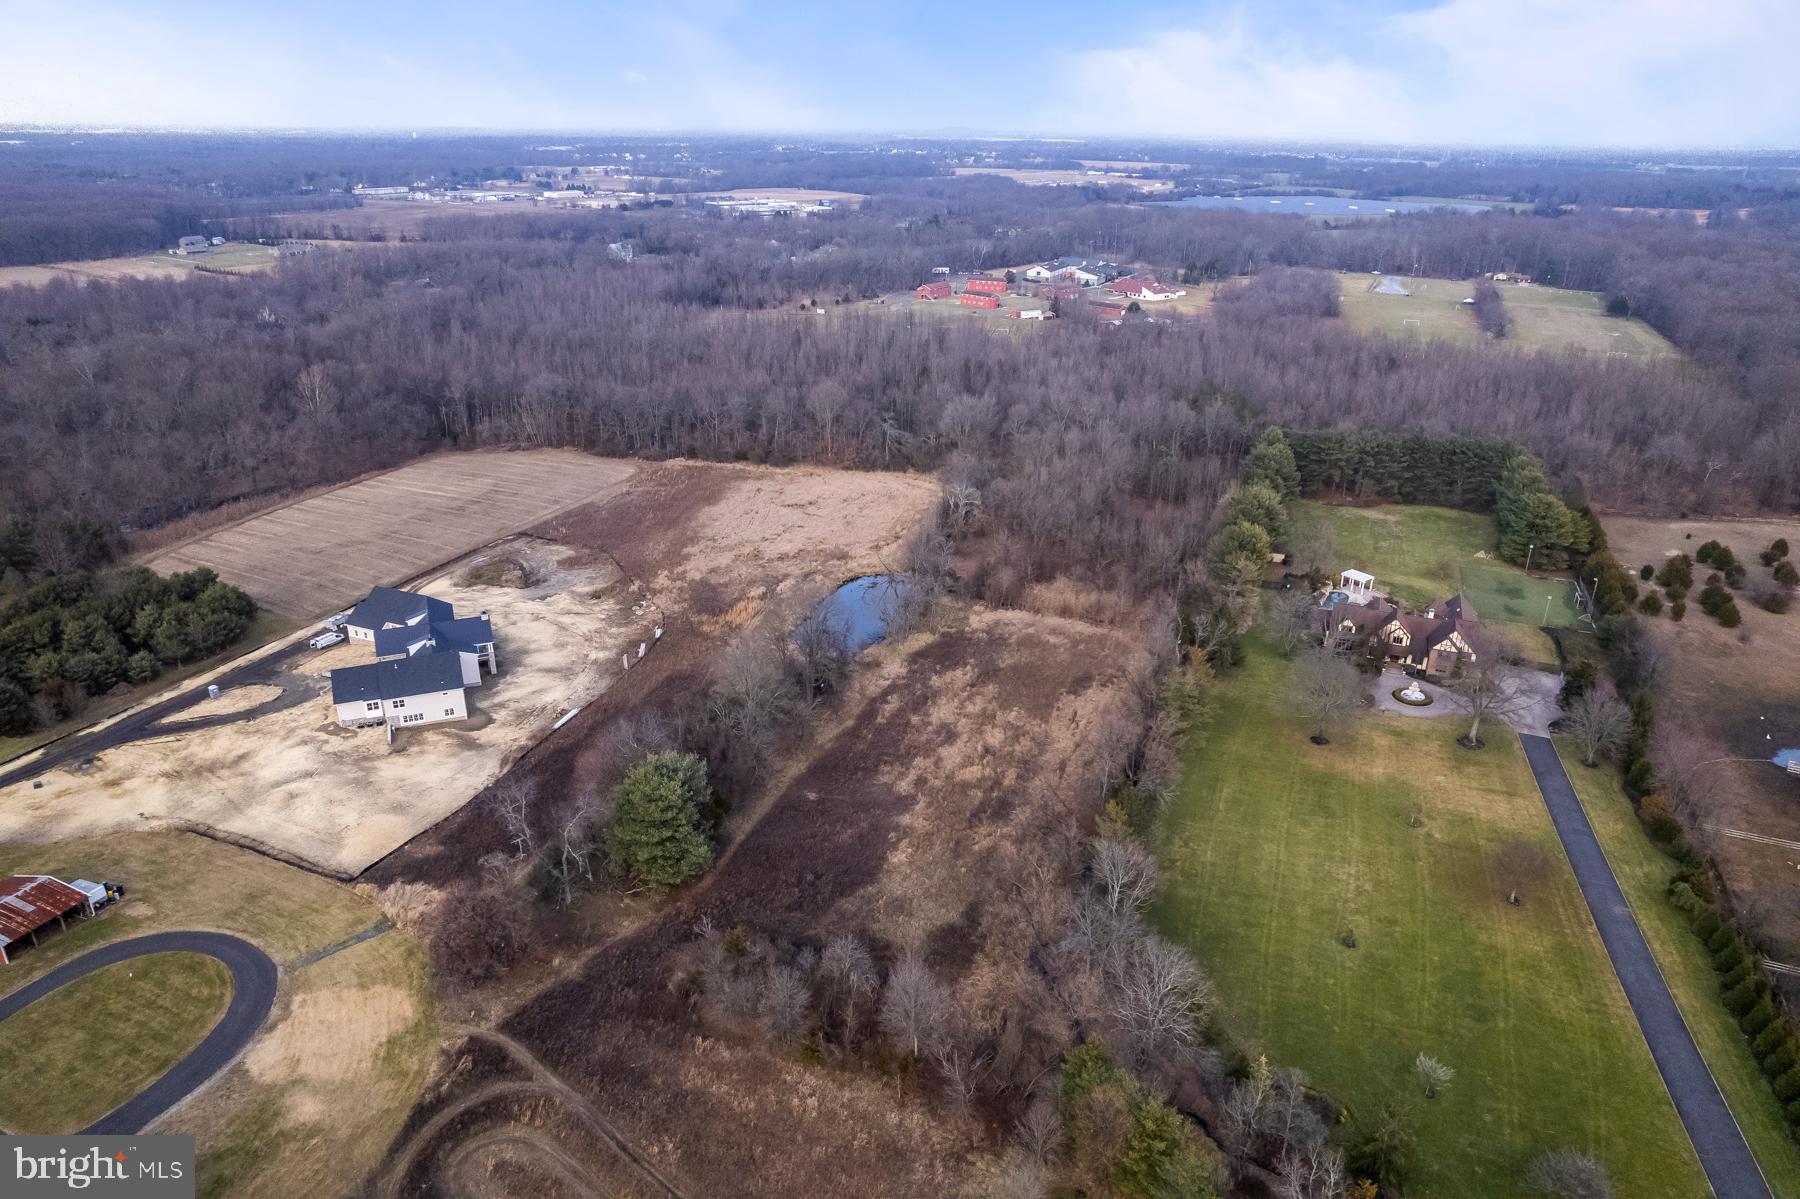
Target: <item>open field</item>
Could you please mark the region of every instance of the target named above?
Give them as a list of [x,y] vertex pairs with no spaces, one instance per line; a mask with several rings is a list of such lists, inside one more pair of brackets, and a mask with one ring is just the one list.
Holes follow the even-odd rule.
[[1560,740],[1558,747],[1565,768],[1589,820],[1689,1028],[1775,1195],[1800,1195],[1800,1155],[1789,1136],[1781,1109],[1732,1017],[1720,1001],[1718,978],[1704,944],[1693,935],[1681,913],[1666,900],[1667,886],[1679,868],[1648,841],[1620,784],[1615,767],[1605,763],[1593,769],[1582,766],[1578,749]]
[[954,167],[954,173],[959,176],[978,175],[994,175],[1009,178],[1026,185],[1035,186],[1127,186],[1146,192],[1164,192],[1173,190],[1173,181],[1157,179],[1145,179],[1112,171],[1097,173],[1079,170],[1023,169],[991,167]]
[[752,187],[720,191],[691,193],[689,199],[726,198],[784,200],[800,203],[815,203],[821,200],[829,200],[852,207],[859,205],[868,198],[865,194],[821,189],[790,187]]
[[163,735],[107,749],[95,761],[49,772],[41,788],[14,787],[0,807],[0,834],[13,839],[55,839],[155,821],[189,821],[244,837],[336,871],[354,874],[457,808],[496,777],[564,712],[588,701],[622,674],[621,657],[651,638],[659,617],[609,561],[570,562],[573,551],[531,538],[493,548],[526,562],[533,582],[524,589],[459,582],[461,562],[417,587],[452,604],[459,613],[491,612],[497,634],[501,672],[468,693],[470,720],[395,732],[391,744],[381,729],[345,730],[338,725],[328,699],[330,669],[374,660],[367,643],[348,641],[302,658],[270,680],[296,701],[233,723]]
[[0,286],[41,286],[55,279],[115,281],[130,278],[183,278],[195,273],[199,268],[237,274],[272,270],[278,261],[276,250],[271,247],[233,242],[198,255],[181,256],[160,252],[125,257],[25,266],[0,266]]
[[149,555],[142,562],[162,574],[206,565],[253,596],[261,605],[298,621],[317,619],[360,598],[375,584],[396,584],[483,544],[625,487],[638,465],[560,450],[442,454],[273,509]]
[[1573,586],[1566,578],[1534,576],[1499,560],[1475,555],[1491,552],[1497,538],[1490,515],[1431,506],[1389,505],[1354,507],[1302,501],[1296,507],[1297,519],[1328,521],[1334,533],[1337,566],[1325,567],[1334,575],[1348,565],[1375,575],[1376,586],[1410,607],[1421,609],[1460,591],[1472,602],[1478,619],[1518,645],[1534,662],[1556,663],[1556,649],[1539,626],[1566,627],[1576,621]]
[[[1089,761],[1116,705],[1129,704],[1132,637],[1076,621],[955,605],[935,628],[866,651],[846,692],[822,710],[806,743],[750,806],[732,813],[727,849],[711,872],[643,926],[607,942],[569,978],[526,1003],[501,1025],[621,1130],[623,1137],[686,1194],[772,1196],[850,1193],[869,1196],[980,1195],[983,1156],[956,1115],[851,1058],[821,1065],[709,1015],[703,1004],[668,999],[690,983],[696,921],[812,944],[837,931],[856,931],[886,956],[910,945],[923,951],[938,976],[974,1000],[1020,967],[1027,935],[1005,897],[1023,880],[1046,828],[1099,805]],[[490,1108],[426,1156],[454,1161],[457,1148],[521,1125],[518,1112]],[[595,1174],[606,1174],[612,1153],[571,1128],[555,1142]],[[453,1096],[493,1081],[478,1069],[454,1081]],[[745,1146],[775,1143],[780,1153],[745,1152]]]
[[1604,313],[1604,296],[1599,293],[1497,283],[1512,325],[1506,340],[1530,348],[1582,350],[1598,356],[1621,355],[1635,362],[1676,356],[1680,353],[1662,336],[1641,320],[1607,317]]
[[[1621,1195],[1699,1196],[1706,1184],[1613,973],[1514,736],[1496,736],[1479,755],[1456,747],[1461,721],[1373,714],[1320,748],[1285,711],[1287,664],[1253,635],[1248,664],[1221,689],[1218,719],[1188,757],[1184,782],[1167,815],[1162,843],[1165,883],[1156,918],[1166,933],[1192,947],[1215,976],[1229,1025],[1252,1054],[1265,1047],[1274,1061],[1306,1069],[1312,1083],[1359,1115],[1392,1098],[1409,1103],[1420,1145],[1407,1195],[1428,1199],[1520,1196],[1522,1165],[1539,1152],[1567,1145],[1592,1152],[1609,1168]],[[1514,839],[1537,846],[1552,870],[1512,908],[1494,858]],[[1410,1065],[1423,1052],[1457,1070],[1438,1099],[1422,1101]]]
[[[1661,563],[1671,552],[1692,553],[1708,539],[1728,544],[1750,573],[1746,591],[1736,596],[1743,624],[1728,630],[1699,610],[1695,590],[1683,622],[1672,622],[1667,615],[1640,618],[1672,660],[1657,684],[1656,725],[1680,730],[1695,739],[1698,758],[1750,759],[1715,763],[1702,778],[1707,823],[1778,839],[1800,841],[1800,780],[1765,762],[1780,747],[1800,747],[1800,610],[1775,615],[1751,601],[1748,586],[1772,585],[1756,555],[1779,536],[1800,548],[1800,520],[1693,520],[1605,515],[1603,520],[1614,554],[1628,570]],[[1735,906],[1781,960],[1800,964],[1800,855],[1783,848],[1697,830],[1727,880]],[[1702,584],[1708,568],[1696,564],[1696,585]]]
[[167,952],[105,967],[39,1000],[0,1025],[0,1126],[15,1134],[68,1134],[77,1132],[130,1098],[190,1051],[222,1016],[231,993],[230,973],[222,963],[200,954]]
[[[0,986],[10,989],[102,943],[159,931],[206,928],[237,934],[263,947],[281,967],[281,991],[269,1022],[241,1059],[160,1120],[149,1132],[196,1134],[202,1194],[338,1197],[374,1165],[425,1081],[435,1029],[424,951],[408,933],[392,929],[358,946],[312,960],[381,920],[380,910],[346,886],[189,832],[132,832],[46,845],[26,845],[0,838],[0,875],[28,871],[122,882],[129,888],[125,901],[50,937],[0,972]],[[315,1058],[335,1063],[326,1074],[310,1076],[299,1068],[257,1074],[253,1068],[286,1054],[297,1033],[316,1038]],[[323,1030],[311,993],[340,991],[355,1004],[333,1011]]]
[[268,219],[278,222],[282,235],[353,242],[400,240],[422,233],[427,222],[439,220],[471,220],[492,219],[544,212],[542,206],[526,201],[495,203],[436,203],[372,198],[364,200],[360,207],[273,215]]
[[1641,320],[1607,317],[1599,293],[1564,290],[1533,285],[1497,284],[1513,327],[1504,341],[1495,344],[1478,328],[1464,299],[1472,297],[1474,281],[1405,277],[1401,281],[1410,296],[1379,294],[1373,290],[1381,275],[1339,271],[1342,318],[1360,332],[1555,352],[1578,350],[1601,356],[1617,353],[1635,362],[1678,354],[1669,343]]

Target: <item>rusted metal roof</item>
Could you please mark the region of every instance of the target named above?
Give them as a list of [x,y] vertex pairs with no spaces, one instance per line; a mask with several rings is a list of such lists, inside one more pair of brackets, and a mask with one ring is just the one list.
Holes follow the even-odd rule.
[[0,946],[14,942],[67,913],[84,907],[86,900],[80,892],[53,877],[44,875],[15,875],[0,881]]

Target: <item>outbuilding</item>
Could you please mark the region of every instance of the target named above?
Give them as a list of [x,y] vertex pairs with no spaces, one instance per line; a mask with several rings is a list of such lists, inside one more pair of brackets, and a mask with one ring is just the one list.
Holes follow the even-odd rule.
[[974,277],[967,280],[964,292],[997,296],[1003,295],[1007,292],[1008,287],[1004,280],[985,277]]
[[951,283],[944,281],[939,281],[920,285],[915,291],[916,299],[923,301],[950,298],[953,290]]
[[987,309],[998,309],[1000,300],[995,296],[976,293],[965,293],[959,297],[961,305],[969,307]]
[[34,946],[37,942],[37,933],[52,922],[64,928],[67,917],[91,914],[94,906],[87,895],[50,875],[13,875],[0,881],[0,964],[10,964],[9,949],[27,937]]

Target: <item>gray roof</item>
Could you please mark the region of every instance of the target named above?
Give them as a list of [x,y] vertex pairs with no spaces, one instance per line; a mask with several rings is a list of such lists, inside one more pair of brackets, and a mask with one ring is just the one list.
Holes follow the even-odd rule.
[[446,620],[434,620],[393,628],[378,628],[374,635],[374,651],[380,657],[413,652],[412,647],[426,641],[428,650],[479,653],[494,641],[491,623],[486,617],[466,617]]
[[424,653],[410,657],[332,670],[330,675],[333,704],[375,700],[391,700],[463,688],[461,658],[455,654]]
[[372,589],[368,596],[355,606],[347,623],[363,628],[380,629],[385,624],[403,625],[424,619],[449,621],[455,616],[452,606],[444,601],[417,593],[379,586]]

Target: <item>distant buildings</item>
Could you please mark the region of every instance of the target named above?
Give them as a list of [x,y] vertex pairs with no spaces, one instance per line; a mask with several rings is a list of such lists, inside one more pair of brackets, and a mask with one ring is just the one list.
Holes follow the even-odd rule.
[[1169,287],[1146,275],[1133,275],[1108,284],[1108,291],[1127,299],[1148,303],[1177,298],[1186,295],[1185,290]]
[[1109,282],[1125,274],[1125,269],[1117,264],[1104,261],[1081,258],[1060,257],[1048,262],[1028,267],[1024,273],[1026,279],[1033,282],[1048,282],[1055,281],[1074,282],[1087,287]]
[[180,237],[172,253],[179,255],[195,255],[209,252],[211,248],[211,242],[204,236],[194,235]]
[[959,297],[960,304],[967,307],[987,309],[997,309],[999,305],[999,298],[993,295],[970,292],[966,292]]
[[351,189],[352,194],[359,197],[406,197],[411,189],[406,186],[375,186],[359,185]]
[[1008,286],[1004,280],[984,277],[971,277],[965,284],[965,291],[971,293],[998,296],[1006,294]]
[[947,281],[937,281],[924,284],[915,289],[916,300],[934,300],[950,298],[954,292],[951,283]]

